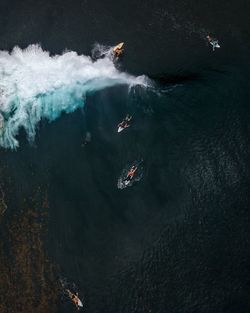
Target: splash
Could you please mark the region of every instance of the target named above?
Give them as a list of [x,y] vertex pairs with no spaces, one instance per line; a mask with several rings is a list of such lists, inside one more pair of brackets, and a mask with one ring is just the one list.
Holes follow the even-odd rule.
[[17,138],[20,128],[24,128],[27,134],[29,140],[34,140],[36,132],[36,127],[39,121],[44,118],[52,121],[59,117],[62,112],[70,113],[79,108],[84,106],[86,95],[108,87],[123,84],[127,85],[130,87],[136,85],[147,85],[144,75],[136,77],[119,71],[115,66],[110,56],[106,55],[103,58],[93,61],[89,56],[79,55],[76,52],[68,51],[60,55],[51,56],[48,51],[43,51],[39,45],[31,45],[23,50],[16,46],[11,53],[4,51],[0,51],[0,146],[8,148],[17,148],[19,145]]

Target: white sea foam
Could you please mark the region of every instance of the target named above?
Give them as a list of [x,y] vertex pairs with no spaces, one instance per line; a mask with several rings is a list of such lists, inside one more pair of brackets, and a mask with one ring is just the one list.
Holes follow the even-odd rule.
[[112,60],[109,56],[93,61],[89,56],[79,55],[75,52],[66,52],[61,55],[52,56],[38,45],[31,45],[23,50],[16,46],[11,53],[4,51],[0,51],[0,112],[2,120],[0,132],[0,145],[4,147],[16,148],[19,144],[16,137],[21,127],[25,129],[29,139],[33,141],[35,134],[37,124],[43,117],[51,121],[59,117],[62,112],[70,113],[80,107],[84,106],[85,96],[89,93],[98,91],[107,87],[120,84],[133,85],[146,85],[146,79],[142,76],[136,77],[119,71],[114,65]]

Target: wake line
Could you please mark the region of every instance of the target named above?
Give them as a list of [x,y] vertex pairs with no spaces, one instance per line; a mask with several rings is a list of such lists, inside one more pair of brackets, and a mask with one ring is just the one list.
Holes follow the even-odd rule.
[[94,62],[89,56],[79,55],[74,51],[66,52],[61,55],[50,56],[49,52],[45,51],[38,45],[31,45],[23,50],[16,46],[11,53],[4,51],[0,51],[0,146],[13,149],[18,147],[19,143],[16,138],[19,132],[20,128],[24,128],[30,141],[34,140],[37,124],[41,119],[45,118],[52,121],[59,117],[62,112],[70,113],[79,108],[84,106],[86,95],[108,87],[124,84],[129,86],[138,85],[146,86],[147,82],[144,76],[135,77],[117,70],[112,60],[108,55]]

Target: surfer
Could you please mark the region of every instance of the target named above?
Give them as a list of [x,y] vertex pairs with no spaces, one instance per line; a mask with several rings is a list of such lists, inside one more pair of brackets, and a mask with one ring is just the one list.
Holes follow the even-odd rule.
[[123,50],[124,43],[122,42],[120,43],[113,48],[113,52],[116,57],[121,57],[119,56],[123,53],[124,49]]
[[220,46],[217,39],[212,37],[209,35],[206,37],[208,41],[212,46],[213,51],[215,51],[215,48],[220,48]]
[[130,125],[132,118],[132,116],[126,115],[125,120],[124,118],[122,122],[118,124],[118,132],[120,132],[126,128],[128,128]]
[[140,181],[143,175],[143,167],[142,162],[143,164],[143,159],[139,160],[137,160],[133,162],[130,166],[123,169],[121,175],[118,179],[117,185],[118,189],[123,189],[133,185],[136,182]]
[[83,305],[81,301],[78,296],[78,293],[75,294],[70,291],[71,290],[67,289],[65,290],[67,291],[69,296],[73,303],[77,308],[77,309],[81,309],[79,308],[84,306]]
[[125,180],[128,181],[132,180],[132,178],[133,178],[135,173],[137,169],[137,166],[133,165],[130,169]]

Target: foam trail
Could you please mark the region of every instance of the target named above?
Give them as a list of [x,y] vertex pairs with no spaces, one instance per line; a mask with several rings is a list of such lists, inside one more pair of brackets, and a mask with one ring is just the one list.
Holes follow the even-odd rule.
[[0,51],[0,117],[1,121],[0,126],[0,146],[8,148],[16,148],[19,144],[16,138],[21,127],[25,129],[29,139],[33,141],[35,134],[37,124],[43,117],[51,121],[59,117],[62,112],[69,113],[84,105],[85,96],[89,93],[98,91],[107,87],[119,84],[136,85],[146,85],[145,77],[142,76],[136,77],[123,73],[116,69],[110,57],[105,57],[94,62],[89,56],[79,55],[75,52],[66,52],[61,55],[50,56],[50,54],[37,45],[31,45],[23,50],[16,46],[11,53],[4,51]]

